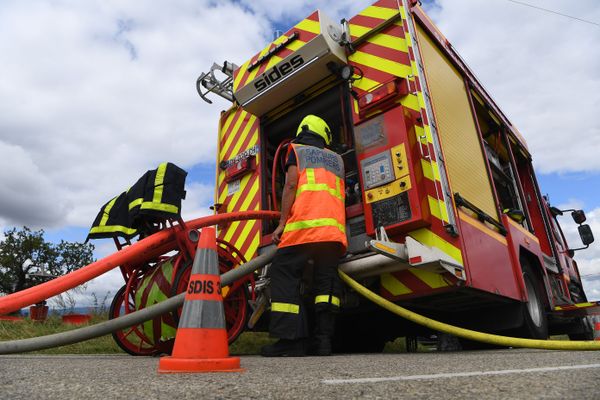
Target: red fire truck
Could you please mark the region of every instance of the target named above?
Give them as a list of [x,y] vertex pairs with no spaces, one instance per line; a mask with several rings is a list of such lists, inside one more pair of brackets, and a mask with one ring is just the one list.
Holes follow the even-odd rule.
[[[348,250],[340,267],[389,300],[436,319],[472,329],[535,338],[547,338],[549,334],[567,334],[574,338],[587,338],[593,332],[587,316],[597,304],[587,301],[575,259],[555,217],[570,211],[586,248],[594,239],[582,210],[558,210],[540,193],[526,141],[492,99],[462,59],[415,0],[380,0],[350,19],[335,23],[320,10],[312,13],[240,66],[228,62],[214,66],[197,80],[198,91],[206,101],[212,92],[233,102],[221,115],[218,133],[217,178],[214,210],[219,213],[249,210],[277,210],[284,179],[282,163],[287,143],[293,138],[300,120],[309,113],[325,119],[333,130],[333,150],[342,155],[345,165]],[[348,290],[344,300],[335,342],[345,350],[380,350],[386,342],[400,336],[425,334],[420,327],[378,309]],[[219,227],[219,238],[235,246],[248,260],[271,244],[270,234],[276,226],[270,221],[242,221]]]

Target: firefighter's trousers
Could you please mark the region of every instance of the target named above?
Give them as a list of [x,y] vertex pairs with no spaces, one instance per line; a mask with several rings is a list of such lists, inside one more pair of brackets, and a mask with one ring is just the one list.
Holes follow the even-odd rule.
[[[313,275],[313,288],[311,300],[317,314],[338,312],[340,305],[340,299],[342,284],[337,272],[337,267],[340,255],[340,245],[336,242],[319,242],[285,247],[278,249],[270,268],[271,288],[271,302],[270,335],[274,337],[285,339],[297,339],[309,337],[307,310],[302,298],[302,277],[309,260],[312,259],[314,264]],[[317,332],[320,326],[316,326]]]

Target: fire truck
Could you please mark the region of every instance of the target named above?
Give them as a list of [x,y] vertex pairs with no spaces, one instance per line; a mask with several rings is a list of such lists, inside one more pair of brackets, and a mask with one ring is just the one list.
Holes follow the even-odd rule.
[[[230,62],[215,64],[198,78],[197,90],[208,103],[211,92],[232,102],[231,108],[221,113],[218,131],[217,174],[214,210],[216,214],[250,210],[278,210],[285,176],[283,158],[303,116],[314,113],[328,122],[333,134],[332,149],[342,156],[345,165],[347,254],[340,261],[340,268],[388,300],[441,321],[476,330],[532,338],[544,338],[556,334],[567,334],[573,339],[591,338],[590,315],[598,304],[587,300],[573,254],[595,240],[582,210],[558,210],[541,194],[525,140],[455,50],[415,0],[380,0],[349,19],[336,23],[318,9],[239,66]],[[344,296],[335,342],[342,350],[377,351],[396,337],[428,334],[422,328],[377,308],[348,289]],[[270,246],[275,221],[246,221],[220,225],[218,239],[232,244],[249,260]],[[570,249],[556,217],[570,212],[577,226],[584,246]]]

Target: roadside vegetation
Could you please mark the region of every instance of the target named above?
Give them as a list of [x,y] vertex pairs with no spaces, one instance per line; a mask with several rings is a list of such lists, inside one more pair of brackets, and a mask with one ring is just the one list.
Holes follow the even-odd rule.
[[[5,341],[30,338],[58,333],[78,328],[82,326],[64,324],[59,316],[53,314],[44,322],[31,321],[27,318],[16,322],[0,321],[0,341]],[[65,346],[33,352],[33,354],[125,354],[114,341],[111,335],[107,335],[83,342]],[[259,353],[261,347],[274,341],[266,332],[244,332],[230,347],[230,354],[235,355],[255,355]],[[388,353],[405,352],[404,338],[400,338],[393,342],[387,343],[384,352]],[[106,315],[93,315],[90,324],[95,324],[106,320]]]
[[[82,326],[64,324],[59,316],[52,315],[44,322],[33,321],[27,318],[16,322],[0,321],[0,341],[16,340],[48,335],[62,332],[78,328]],[[124,353],[113,340],[111,335],[102,336],[102,337],[79,343],[35,352],[31,353],[38,354],[105,354]],[[98,315],[93,315],[90,325],[106,320],[106,316]]]

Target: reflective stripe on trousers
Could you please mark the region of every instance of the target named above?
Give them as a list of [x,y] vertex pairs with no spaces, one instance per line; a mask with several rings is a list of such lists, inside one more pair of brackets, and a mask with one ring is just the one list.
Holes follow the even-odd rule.
[[340,305],[340,300],[337,296],[330,295],[326,294],[328,295],[317,295],[315,298],[315,304],[324,303],[339,307]]

